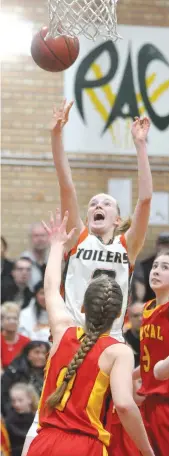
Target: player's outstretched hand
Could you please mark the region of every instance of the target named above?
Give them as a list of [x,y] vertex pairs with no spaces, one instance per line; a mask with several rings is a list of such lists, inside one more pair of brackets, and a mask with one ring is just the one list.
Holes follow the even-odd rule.
[[138,117],[135,117],[135,119],[133,123],[131,131],[133,139],[134,142],[136,146],[146,141],[150,126],[150,121],[148,117],[144,117],[143,119],[139,119]]
[[55,134],[60,133],[67,122],[68,122],[69,118],[69,113],[73,104],[73,101],[67,104],[67,102],[65,98],[61,104],[59,109],[58,110],[54,104],[53,110],[53,114],[49,127],[51,133]]
[[49,237],[49,240],[51,245],[57,242],[63,245],[64,245],[69,241],[71,240],[74,235],[76,228],[74,228],[67,234],[66,228],[67,228],[68,219],[69,215],[68,211],[66,211],[62,221],[61,216],[59,209],[57,209],[56,212],[55,217],[51,211],[50,217],[49,224],[48,226],[43,220],[42,223]]

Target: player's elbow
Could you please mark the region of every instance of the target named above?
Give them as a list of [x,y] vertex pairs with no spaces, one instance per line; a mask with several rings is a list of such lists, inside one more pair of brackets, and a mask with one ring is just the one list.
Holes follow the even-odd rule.
[[114,403],[116,410],[119,415],[128,415],[135,405],[134,399],[131,397],[132,398],[124,399],[125,400],[121,399],[114,401]]

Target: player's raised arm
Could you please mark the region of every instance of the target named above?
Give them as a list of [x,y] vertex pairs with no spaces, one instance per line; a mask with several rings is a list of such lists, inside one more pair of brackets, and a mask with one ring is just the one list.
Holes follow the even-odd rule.
[[74,228],[68,235],[66,231],[68,219],[68,211],[66,212],[62,222],[59,210],[57,210],[55,218],[51,212],[49,227],[45,222],[42,222],[44,227],[47,232],[49,236],[50,245],[50,249],[49,256],[45,273],[44,283],[44,287],[46,303],[46,307],[48,314],[49,319],[49,323],[51,330],[53,338],[53,342],[60,340],[66,328],[72,325],[72,320],[68,315],[65,308],[65,304],[60,294],[61,272],[61,265],[66,243],[70,241],[74,234],[75,230]]
[[126,431],[142,454],[142,456],[154,456],[154,453],[150,445],[140,412],[133,398],[133,387],[132,376],[134,365],[134,357],[131,349],[125,345],[119,344],[112,348],[116,353],[110,376],[110,383],[112,396],[115,407],[121,422]]
[[79,236],[80,232],[83,230],[84,226],[80,216],[79,208],[77,199],[76,190],[72,179],[72,175],[68,159],[63,146],[63,129],[64,125],[68,122],[69,114],[71,108],[73,104],[73,101],[67,105],[65,99],[58,111],[54,107],[52,120],[50,125],[51,137],[52,149],[53,157],[58,179],[59,183],[60,191],[61,209],[62,217],[67,209],[69,212],[69,217],[67,229],[69,231],[76,226],[76,233],[72,239],[72,245],[74,245]]
[[125,234],[128,250],[128,254],[131,264],[133,264],[144,243],[146,233],[149,219],[150,212],[150,208],[152,196],[152,177],[149,162],[146,143],[148,133],[150,126],[150,121],[146,116],[143,120],[137,118],[133,123],[132,130],[132,134],[137,153],[138,167],[138,200],[132,219],[131,226]]

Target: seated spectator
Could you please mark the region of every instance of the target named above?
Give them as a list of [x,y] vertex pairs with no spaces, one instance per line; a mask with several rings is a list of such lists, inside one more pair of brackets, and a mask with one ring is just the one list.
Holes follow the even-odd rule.
[[11,449],[10,442],[8,434],[6,427],[5,421],[3,419],[1,415],[0,422],[1,431],[0,446],[0,455],[3,456],[11,456]]
[[156,250],[154,254],[140,262],[140,265],[142,269],[144,277],[144,282],[146,291],[145,294],[144,298],[144,302],[148,302],[147,301],[155,298],[155,295],[149,284],[149,277],[151,268],[155,258],[156,254],[161,251],[165,251],[164,252],[169,250],[169,232],[161,232],[156,241]]
[[28,307],[21,311],[20,317],[19,328],[19,332],[33,340],[40,340],[48,342],[49,336],[49,332],[48,315],[46,310],[44,290],[43,282],[41,280],[35,287],[35,298],[32,299]]
[[6,256],[8,246],[6,241],[4,237],[2,235],[1,238],[1,284],[3,280],[6,276],[9,276],[12,270],[13,266],[13,262],[7,259]]
[[47,355],[50,347],[48,343],[40,341],[32,341],[25,347],[21,355],[17,358],[10,364],[1,378],[1,403],[3,415],[6,416],[6,414],[9,409],[10,404],[9,391],[12,386],[16,383],[20,382],[27,383],[31,383],[34,387],[39,397],[40,397],[44,379],[44,368],[46,364]]
[[124,336],[125,340],[130,347],[132,348],[134,354],[135,362],[135,367],[137,367],[140,363],[140,325],[141,327],[143,309],[144,305],[141,303],[137,302],[132,304],[131,304],[128,309],[128,314],[130,326],[131,327],[125,331],[127,332],[124,332]]
[[11,447],[11,456],[21,456],[22,449],[24,444],[25,437],[34,419],[35,414],[37,409],[38,403],[39,398],[34,388],[31,384],[17,383],[10,389],[11,408],[8,412],[6,418],[6,425],[10,441]]
[[34,286],[40,281],[43,280],[47,261],[48,253],[48,237],[42,224],[40,223],[36,223],[31,226],[30,237],[30,250],[24,251],[21,255],[21,257],[25,257],[30,258],[30,259],[32,263],[32,268],[31,275],[29,283],[31,290],[34,290]]
[[20,313],[20,309],[18,304],[11,302],[7,302],[1,307],[2,319],[1,345],[1,367],[4,371],[7,367],[13,360],[15,358],[21,353],[23,349],[30,341],[30,339],[18,333],[19,317]]
[[25,308],[29,303],[33,295],[33,294],[29,288],[28,285],[31,273],[31,260],[27,258],[21,258],[14,263],[13,268],[11,273],[11,277],[9,276],[5,278],[2,284],[1,289],[1,303],[4,303],[6,301],[14,301],[18,303],[21,308]]

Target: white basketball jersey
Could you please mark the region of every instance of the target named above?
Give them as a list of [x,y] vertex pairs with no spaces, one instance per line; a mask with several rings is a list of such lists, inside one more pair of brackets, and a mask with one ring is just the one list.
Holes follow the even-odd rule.
[[85,292],[87,287],[93,276],[97,276],[97,270],[108,271],[112,271],[112,275],[121,287],[123,298],[122,310],[119,318],[117,318],[112,327],[110,335],[123,342],[122,329],[127,307],[129,282],[130,267],[126,249],[126,244],[124,235],[115,237],[113,243],[108,245],[103,244],[100,239],[93,235],[89,234],[86,228],[82,233],[75,248],[73,248],[70,254],[64,280],[64,297],[67,310],[77,326],[84,326],[85,316],[81,311]]

